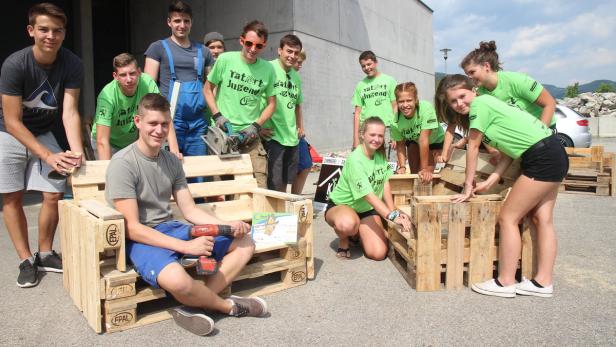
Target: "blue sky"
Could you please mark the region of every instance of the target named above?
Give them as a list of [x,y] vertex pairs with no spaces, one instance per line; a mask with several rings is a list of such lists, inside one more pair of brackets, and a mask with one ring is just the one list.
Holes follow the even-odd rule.
[[616,80],[616,0],[510,0],[506,1],[492,0],[423,0],[424,3],[433,9],[434,48],[435,70],[441,72],[445,71],[442,48],[450,48],[447,66],[447,73],[460,73],[459,63],[466,54],[478,46],[480,41],[494,40],[504,69],[525,72],[542,83],[551,84],[564,87],[576,81],[584,83],[599,79],[607,79]]

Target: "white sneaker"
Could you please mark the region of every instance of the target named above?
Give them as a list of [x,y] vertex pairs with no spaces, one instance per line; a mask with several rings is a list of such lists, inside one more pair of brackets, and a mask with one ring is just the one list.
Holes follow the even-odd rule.
[[486,295],[496,296],[501,297],[512,298],[516,296],[516,286],[515,284],[507,286],[500,286],[496,283],[495,279],[491,279],[481,283],[476,283],[471,286],[472,290],[479,293]]
[[516,293],[522,295],[528,295],[533,296],[544,297],[548,298],[553,296],[553,284],[543,288],[536,286],[531,280],[525,279],[516,285]]

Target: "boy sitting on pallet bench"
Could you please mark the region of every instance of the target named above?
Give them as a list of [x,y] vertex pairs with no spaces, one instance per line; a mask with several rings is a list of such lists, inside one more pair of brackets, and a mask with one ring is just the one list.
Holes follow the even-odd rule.
[[[172,154],[160,148],[166,139],[171,125],[170,108],[168,101],[159,94],[150,93],[144,96],[140,103],[134,120],[139,133],[137,141],[117,153],[112,159],[106,173],[106,200],[125,216],[128,241],[126,250],[137,271],[147,283],[156,288],[163,288],[185,306],[170,311],[177,324],[198,335],[205,335],[213,331],[214,321],[199,309],[210,309],[238,317],[245,316],[263,316],[268,312],[264,299],[232,296],[228,299],[219,298],[218,293],[227,287],[251,258],[255,247],[252,239],[248,236],[249,226],[241,221],[225,222],[208,214],[196,206],[189,190],[181,162]],[[172,194],[185,219],[194,224],[228,224],[234,229],[234,237],[223,236],[190,238],[191,226],[174,220],[168,202]],[[179,259],[185,254],[198,256],[205,255],[223,261],[217,273],[207,277],[205,281],[193,279],[179,263]]]

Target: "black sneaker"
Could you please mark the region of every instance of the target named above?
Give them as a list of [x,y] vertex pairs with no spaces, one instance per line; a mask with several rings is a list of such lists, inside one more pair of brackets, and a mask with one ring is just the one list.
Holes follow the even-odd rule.
[[26,259],[20,263],[19,268],[19,273],[17,281],[17,286],[24,288],[36,286],[38,283],[38,274],[37,267],[33,264],[27,259]]
[[258,297],[241,297],[232,295],[229,299],[233,301],[232,315],[236,317],[242,317],[246,316],[255,317],[261,317],[267,314],[267,306],[266,302],[262,299]]
[[35,255],[36,260],[37,258],[38,270],[41,271],[61,273],[63,272],[62,260],[60,256],[52,249],[51,254],[44,256],[46,257],[41,257],[38,251]]
[[194,334],[201,336],[207,335],[213,331],[214,327],[214,321],[209,316],[205,315],[203,310],[186,306],[182,306],[171,309],[168,311],[172,316],[176,324]]

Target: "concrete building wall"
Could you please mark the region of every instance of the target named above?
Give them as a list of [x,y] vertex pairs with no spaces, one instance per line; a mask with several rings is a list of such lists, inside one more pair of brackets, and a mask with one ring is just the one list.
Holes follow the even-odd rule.
[[[262,55],[267,60],[276,58],[279,38],[289,33],[297,34],[303,42],[308,58],[301,72],[304,89],[304,105],[305,123],[308,140],[321,152],[349,148],[352,143],[352,111],[351,99],[356,83],[364,77],[357,60],[361,51],[372,50],[378,55],[380,71],[393,76],[398,82],[413,81],[418,85],[420,99],[432,100],[434,89],[432,11],[419,0],[262,0],[258,1],[242,0],[195,0],[190,2],[193,9],[193,21],[192,38],[199,41],[207,31],[219,31],[225,38],[227,50],[239,50],[238,38],[243,25],[250,20],[258,19],[264,22],[270,31],[269,43]],[[169,29],[166,24],[168,0],[133,0],[131,4],[134,21],[131,28],[133,52],[140,57],[151,42],[169,35]]]

